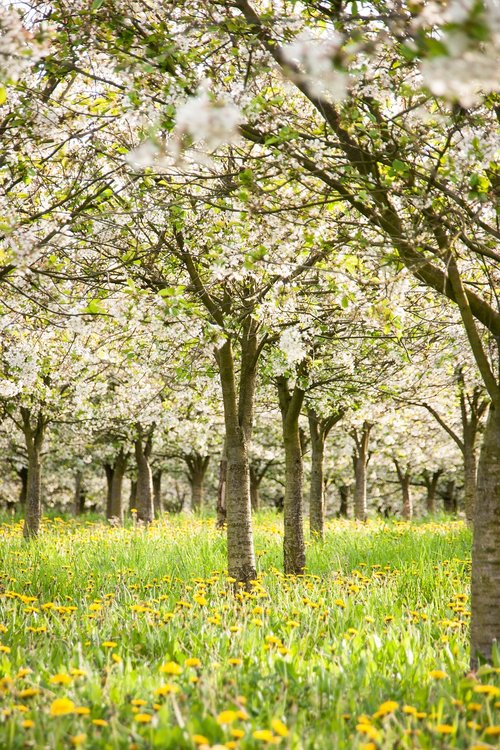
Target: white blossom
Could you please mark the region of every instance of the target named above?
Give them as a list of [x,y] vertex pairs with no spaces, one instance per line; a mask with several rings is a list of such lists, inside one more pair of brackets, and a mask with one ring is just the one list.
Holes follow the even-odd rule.
[[304,82],[314,96],[340,101],[346,98],[351,80],[349,74],[334,67],[333,60],[342,42],[342,35],[333,33],[329,38],[318,39],[311,36],[306,31],[296,36],[293,42],[283,47],[283,53],[287,62],[300,65],[304,72],[298,75],[299,82]]

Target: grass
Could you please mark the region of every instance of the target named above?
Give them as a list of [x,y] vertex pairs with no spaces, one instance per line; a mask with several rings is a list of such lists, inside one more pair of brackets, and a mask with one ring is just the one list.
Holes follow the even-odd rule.
[[174,517],[157,522],[147,531],[138,528],[114,529],[96,521],[47,520],[40,540],[28,543],[22,541],[20,524],[6,522],[0,528],[0,748],[13,748],[176,748],[266,748],[332,750],[336,748],[497,748],[499,739],[500,671],[498,664],[467,676],[468,594],[470,534],[460,521],[413,524],[330,522],[324,542],[312,542],[308,548],[308,573],[303,578],[291,579],[281,575],[281,521],[272,513],[257,518],[255,538],[260,576],[251,593],[236,594],[225,572],[225,540],[210,518]]

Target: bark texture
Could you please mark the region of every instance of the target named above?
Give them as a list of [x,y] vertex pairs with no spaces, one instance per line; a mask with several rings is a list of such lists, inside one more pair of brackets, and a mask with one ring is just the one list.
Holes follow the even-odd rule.
[[251,435],[253,420],[253,404],[255,392],[255,361],[256,339],[252,329],[245,332],[242,342],[242,360],[238,395],[237,391],[232,343],[229,338],[217,352],[217,358],[223,395],[224,414],[226,435],[225,446],[227,463],[223,487],[227,526],[228,562],[228,574],[237,581],[247,584],[256,577],[256,569],[251,520],[251,510],[249,465],[247,445]]
[[134,444],[137,467],[137,484],[136,493],[137,519],[145,524],[151,523],[154,519],[152,475],[149,459],[152,451],[152,432],[144,437],[141,429],[138,426],[138,436]]
[[154,513],[157,518],[161,514],[163,510],[162,495],[162,473],[161,469],[157,469],[154,473],[152,478],[153,488],[153,501]]
[[324,535],[325,513],[325,500],[324,461],[326,440],[332,428],[343,417],[343,412],[339,411],[325,418],[320,418],[313,409],[308,409],[308,415],[311,444],[311,473],[310,486],[309,509],[310,533],[322,539]]
[[123,489],[123,482],[128,460],[128,456],[124,451],[122,447],[114,460],[111,485],[110,512],[110,518],[117,519],[119,523],[123,523],[124,515],[122,487]]
[[303,526],[303,473],[302,448],[299,427],[299,419],[304,397],[304,391],[297,386],[290,392],[286,377],[281,377],[277,379],[285,455],[285,485],[284,508],[284,573],[296,575],[304,572],[306,559]]
[[204,505],[204,484],[206,475],[210,460],[210,456],[201,455],[200,453],[194,451],[184,456],[187,467],[187,474],[191,492],[191,508],[195,511],[199,511],[203,509]]
[[41,499],[41,454],[46,426],[46,421],[40,412],[34,420],[29,409],[21,406],[21,412],[23,431],[26,443],[28,458],[28,468],[25,516],[23,531],[23,536],[27,539],[37,536],[39,532],[42,514]]
[[369,449],[369,437],[373,425],[367,421],[365,421],[360,432],[356,428],[350,433],[354,440],[353,460],[355,481],[354,498],[354,516],[356,520],[366,521],[367,517],[367,466],[370,458]]
[[474,535],[472,560],[471,643],[471,665],[474,669],[481,660],[491,661],[493,644],[500,644],[500,403],[495,407],[491,406],[487,421],[480,455],[478,471],[477,499],[474,522]]
[[339,487],[340,501],[339,516],[341,517],[348,518],[349,514],[349,507],[350,485],[342,485]]
[[411,468],[409,463],[404,468],[397,459],[392,459],[395,465],[398,478],[402,492],[402,517],[406,520],[411,520],[413,516],[413,504],[410,485],[411,479]]
[[427,470],[423,472],[423,480],[427,491],[426,500],[426,510],[428,514],[434,514],[436,511],[436,495],[439,479],[443,473],[443,469],[438,469],[431,473]]
[[85,502],[86,496],[85,489],[83,483],[82,476],[82,472],[78,470],[75,475],[74,507],[74,515],[80,515],[84,513],[85,509]]

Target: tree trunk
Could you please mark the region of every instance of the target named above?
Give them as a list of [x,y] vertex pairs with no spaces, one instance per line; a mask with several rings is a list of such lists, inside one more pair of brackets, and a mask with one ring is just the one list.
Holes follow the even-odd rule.
[[476,500],[477,486],[477,466],[476,451],[474,446],[475,436],[472,443],[468,440],[464,441],[464,506],[466,518],[469,525],[473,525]]
[[33,428],[30,409],[21,406],[21,413],[28,456],[28,467],[25,517],[23,531],[23,536],[27,539],[37,536],[39,532],[42,514],[41,499],[41,453],[46,425],[45,419],[40,413]]
[[184,459],[188,468],[187,475],[191,491],[191,507],[193,511],[199,511],[203,508],[204,502],[204,482],[210,459],[210,457],[202,455],[195,450],[189,454],[184,455]]
[[279,377],[277,381],[282,423],[283,437],[285,453],[285,485],[284,508],[284,574],[300,575],[304,572],[306,559],[303,526],[303,473],[302,448],[299,427],[299,418],[305,392],[296,385],[292,393],[290,393],[287,378]]
[[348,509],[350,489],[350,485],[341,485],[339,488],[340,499],[340,503],[339,516],[341,517],[348,518]]
[[83,486],[82,479],[82,472],[78,470],[75,475],[75,481],[74,504],[74,515],[77,516],[83,514],[85,509],[85,503],[86,495],[85,490]]
[[477,500],[474,519],[474,535],[472,561],[472,577],[471,664],[474,669],[481,660],[491,661],[493,644],[500,644],[500,404],[491,405],[487,421],[479,460],[477,490]]
[[[256,577],[256,569],[251,520],[251,508],[249,466],[247,443],[250,438],[253,418],[253,404],[255,392],[255,355],[250,362],[248,346],[252,352],[256,348],[254,338],[248,333],[242,343],[242,362],[240,374],[240,391],[237,397],[234,362],[231,340],[229,339],[216,351],[223,397],[224,414],[226,437],[226,479],[222,487],[224,491],[224,502],[227,524],[228,574],[237,581],[247,584]],[[223,469],[221,462],[221,477]]]
[[442,493],[444,511],[447,513],[452,514],[456,513],[457,508],[456,493],[456,485],[455,480],[448,480]]
[[112,492],[113,470],[113,466],[107,463],[104,466],[106,477],[107,486],[106,509],[106,518],[109,520],[112,516]]
[[324,486],[324,453],[325,443],[320,427],[314,425],[314,417],[309,416],[309,421],[311,429],[311,469],[309,506],[310,524],[310,533],[322,539],[324,535],[325,507]]
[[225,448],[225,454],[219,464],[219,478],[217,498],[217,505],[216,509],[217,517],[217,527],[222,528],[226,522],[226,505],[227,483],[227,452]]
[[21,482],[21,486],[19,492],[19,504],[23,507],[25,506],[27,493],[28,473],[28,467],[22,466],[17,472],[18,475]]
[[351,434],[355,442],[353,457],[355,479],[354,502],[354,515],[356,520],[366,521],[367,517],[367,467],[369,459],[369,454],[368,449],[370,432],[373,426],[370,422],[364,421],[360,435],[357,430],[353,430]]
[[116,519],[121,524],[123,523],[124,513],[122,495],[123,480],[125,473],[128,459],[128,455],[124,453],[122,448],[116,456],[112,472],[110,508],[110,518]]
[[153,490],[153,504],[155,517],[157,517],[161,514],[163,510],[162,495],[162,469],[157,469],[154,473],[152,478]]
[[411,520],[413,513],[413,505],[410,486],[411,472],[410,464],[407,465],[404,471],[398,460],[394,458],[393,461],[395,465],[399,482],[401,487],[403,503],[402,512],[402,517],[406,520]]
[[152,443],[152,436],[151,432],[143,443],[142,429],[138,428],[138,437],[135,441],[135,454],[137,466],[137,487],[136,491],[137,519],[145,524],[151,523],[154,519],[152,475],[149,459],[151,453]]
[[252,511],[255,512],[260,509],[260,497],[259,493],[260,483],[260,478],[258,473],[254,466],[251,463],[249,468],[250,472],[250,485],[251,503]]
[[426,510],[428,514],[434,514],[436,511],[435,501],[436,497],[436,492],[439,479],[443,472],[443,469],[438,469],[431,474],[426,469],[423,473],[423,478],[427,493],[426,500]]
[[130,483],[129,506],[130,509],[135,508],[136,510],[137,500],[137,480],[132,478]]

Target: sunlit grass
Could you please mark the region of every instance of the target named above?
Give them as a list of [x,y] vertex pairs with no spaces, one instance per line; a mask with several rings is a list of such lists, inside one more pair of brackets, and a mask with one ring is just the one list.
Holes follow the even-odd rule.
[[242,748],[398,748],[498,747],[499,665],[475,677],[467,676],[468,593],[470,534],[460,521],[410,525],[331,521],[325,541],[308,544],[308,574],[300,579],[285,578],[281,572],[281,522],[273,513],[258,518],[255,535],[259,574],[251,592],[236,593],[225,572],[225,540],[210,518],[173,517],[158,522],[148,531],[139,528],[111,529],[103,523],[48,520],[40,540],[27,544],[22,540],[20,526],[9,522],[0,527],[0,666],[1,672],[0,747],[177,748],[213,747]]

